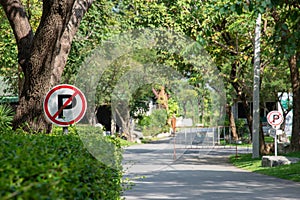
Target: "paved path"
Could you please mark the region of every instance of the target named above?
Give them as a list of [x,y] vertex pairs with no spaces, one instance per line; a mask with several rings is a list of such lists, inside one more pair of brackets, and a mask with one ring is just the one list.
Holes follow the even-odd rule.
[[210,200],[214,199],[247,200],[253,199],[262,200],[293,200],[300,199],[300,184],[293,182],[248,172],[231,166],[228,162],[228,154],[235,154],[235,149],[194,149],[184,153],[183,155],[183,151],[177,150],[176,161],[173,160],[173,146],[167,141],[154,144],[138,145],[127,148],[124,155],[124,166],[126,169],[126,178],[130,178],[135,184],[132,188],[124,193],[124,197],[128,200],[179,199],[184,200],[188,199],[193,200]]

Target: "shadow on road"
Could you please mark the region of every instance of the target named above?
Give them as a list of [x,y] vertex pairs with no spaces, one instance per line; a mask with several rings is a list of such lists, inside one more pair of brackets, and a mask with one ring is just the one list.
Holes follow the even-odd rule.
[[[176,159],[174,159],[174,150],[171,144],[173,140],[167,141],[158,141],[151,144],[139,145],[126,149],[124,156],[125,168],[126,172],[123,178],[128,178],[132,180],[135,185],[131,190],[125,191],[124,196],[127,200],[177,199],[206,200],[216,199],[245,200],[252,199],[263,200],[294,200],[299,199],[300,193],[300,184],[293,182],[266,176],[246,171],[233,167],[229,162],[228,156],[236,154],[236,149],[230,148],[209,147],[193,149],[185,149],[178,153]],[[250,152],[248,148],[240,148],[239,153]]]
[[259,200],[263,199],[288,200],[294,200],[299,199],[299,184],[266,176],[241,171],[229,172],[226,170],[210,170],[208,167],[201,170],[192,170],[175,169],[177,168],[158,172],[147,174],[145,179],[140,179],[135,183],[137,184],[132,190],[125,192],[127,200],[135,200],[168,199],[172,200],[175,199],[207,200],[216,199],[244,200],[255,199]]

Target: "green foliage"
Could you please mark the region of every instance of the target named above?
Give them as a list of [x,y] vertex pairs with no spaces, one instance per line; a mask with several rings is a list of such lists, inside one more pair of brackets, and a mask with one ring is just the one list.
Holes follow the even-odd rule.
[[152,85],[153,84],[144,84],[143,86],[139,88],[133,93],[131,98],[130,101],[130,108],[131,108],[130,112],[130,116],[131,116],[134,118],[139,119],[143,118],[144,114],[149,110],[149,100],[154,96],[152,90],[151,91]]
[[12,108],[8,105],[4,105],[0,104],[0,133],[5,133],[7,131],[11,130],[12,126],[11,128],[13,117],[13,112]]
[[277,177],[282,179],[286,179],[294,181],[300,182],[300,175],[299,173],[300,163],[296,163],[296,164],[287,165],[277,166],[279,167],[261,169],[254,171],[256,172],[267,175]]
[[[53,124],[52,133],[52,134],[56,135],[59,134],[63,134],[63,127],[55,126]],[[71,125],[69,126],[68,127],[68,134],[72,135],[76,135],[78,132],[77,133],[78,129],[76,125]],[[86,128],[88,128],[87,126]]]
[[166,124],[167,118],[167,113],[165,109],[159,109],[155,110],[151,113],[150,118],[150,126],[154,127],[158,127],[161,128]]
[[[9,92],[16,94],[18,93],[18,83],[19,79],[23,77],[23,75],[18,69],[18,58],[17,45],[14,36],[13,32],[3,10],[0,8],[0,74],[5,77],[5,79],[9,84],[10,88],[8,88]],[[42,14],[42,2],[38,0],[22,0],[28,15],[33,31],[35,31],[39,24],[40,18]]]
[[269,136],[265,136],[264,139],[266,143],[274,143],[274,138]]
[[253,171],[261,166],[261,158],[252,159],[252,154],[240,154],[242,155],[238,155],[238,157],[232,156],[230,158],[231,163],[236,166],[240,168],[246,169],[252,171]]
[[0,155],[0,198],[3,199],[94,199],[119,199],[122,191],[121,181],[122,175],[121,171],[114,168],[110,168],[97,160],[91,155],[83,145],[78,135],[74,134],[65,135],[61,134],[52,134],[48,135],[42,134],[0,134],[0,146],[1,150]]
[[299,1],[287,1],[279,0],[273,3],[272,9],[269,14],[269,15],[273,17],[274,22],[273,27],[274,25],[274,31],[270,40],[276,48],[275,49],[276,54],[278,63],[282,62],[282,59],[288,59],[296,53],[299,49],[300,29],[299,31],[300,12],[299,8],[300,4]]
[[122,147],[126,147],[130,146],[138,144],[137,143],[122,139],[122,138],[112,136],[108,136],[109,139],[112,140],[117,143]]
[[[299,2],[295,0],[288,1],[282,0],[259,0],[253,1],[231,0],[221,0],[202,1],[180,0],[145,1],[145,0],[102,1],[96,0],[82,21],[78,32],[74,40],[62,81],[66,83],[73,83],[79,67],[94,48],[112,36],[130,30],[148,27],[155,28],[160,27],[186,35],[199,43],[208,51],[221,73],[219,77],[224,78],[227,91],[227,102],[231,104],[239,100],[240,93],[245,93],[246,99],[251,99],[252,93],[253,67],[253,46],[255,22],[258,13],[262,13],[261,59],[261,100],[275,100],[279,91],[290,91],[291,86],[287,60],[299,50],[299,40],[300,36],[299,25],[300,17]],[[13,86],[13,91],[17,93],[18,72],[17,55],[17,49],[12,31],[4,13],[1,8],[0,13],[0,73]],[[202,80],[201,74],[183,61],[181,56],[170,53],[160,52],[163,55],[155,55],[159,52],[152,52],[154,57],[144,50],[135,59],[140,62],[154,62],[153,58],[159,58],[156,62],[172,67],[184,75],[193,86],[201,88]],[[110,96],[116,83],[126,70],[112,72],[110,68],[102,77],[104,84],[97,88],[97,106],[103,103],[110,104]],[[37,28],[42,11],[42,1],[34,0],[23,0],[33,30]],[[133,95],[131,115],[142,109],[146,111],[147,92],[140,90]],[[199,107],[203,113],[200,118],[206,123],[210,121],[209,109],[212,103],[209,98],[204,98]],[[197,91],[200,96],[208,96],[206,91]],[[240,91],[234,91],[233,84],[237,85]],[[235,76],[230,75],[232,71],[236,72]],[[181,104],[179,111],[184,113]]]
[[251,143],[251,141],[250,132],[246,122],[245,119],[237,119],[235,123],[236,123],[237,132],[239,137],[241,138],[244,143]]
[[17,81],[18,77],[17,76],[18,72],[17,55],[17,48],[13,33],[8,21],[6,18],[4,13],[2,9],[0,9],[0,73],[8,83],[12,86],[9,90],[14,92],[15,94],[17,90]]
[[177,103],[173,98],[169,98],[168,101],[168,116],[169,118],[173,116],[174,113],[175,115],[176,116],[177,116],[179,109],[178,101]]
[[168,117],[167,112],[165,109],[156,109],[158,110],[154,110],[149,116],[145,116],[139,121],[139,125],[142,129],[142,131],[145,136],[154,136],[162,132],[168,131],[169,129],[169,128],[167,125],[166,126]]
[[103,1],[97,0],[93,2],[91,7],[82,20],[78,31],[72,43],[70,54],[68,58],[67,64],[64,70],[62,81],[65,83],[74,83],[77,73],[85,58],[89,56],[93,50],[99,46],[104,40],[106,40],[113,35],[120,33],[123,25],[119,15],[115,14],[112,10],[114,5],[112,1]]
[[150,126],[151,122],[151,120],[150,116],[143,116],[142,119],[141,118],[138,122],[138,126],[141,126],[139,127],[144,128]]

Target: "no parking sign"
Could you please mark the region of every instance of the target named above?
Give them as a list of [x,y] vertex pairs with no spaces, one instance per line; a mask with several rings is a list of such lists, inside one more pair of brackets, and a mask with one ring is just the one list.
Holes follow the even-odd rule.
[[272,111],[268,113],[267,118],[268,123],[273,126],[278,126],[282,124],[283,122],[283,116],[280,112],[275,110],[276,111]]
[[79,89],[74,86],[66,84],[61,84],[63,85],[58,85],[51,89],[46,95],[43,106],[44,112],[46,117],[50,122],[59,126],[65,127],[71,124],[73,124],[81,120],[86,112],[87,104],[86,99],[83,93]]

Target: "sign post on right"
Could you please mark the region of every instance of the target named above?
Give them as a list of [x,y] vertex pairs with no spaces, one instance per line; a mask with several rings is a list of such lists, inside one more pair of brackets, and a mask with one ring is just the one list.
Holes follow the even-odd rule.
[[270,112],[269,112],[267,116],[267,120],[270,125],[276,130],[276,133],[274,137],[275,139],[274,144],[275,142],[275,156],[277,156],[277,135],[283,131],[278,130],[280,129],[280,125],[282,124],[284,119],[283,120],[283,116],[281,112],[275,110]]

